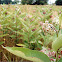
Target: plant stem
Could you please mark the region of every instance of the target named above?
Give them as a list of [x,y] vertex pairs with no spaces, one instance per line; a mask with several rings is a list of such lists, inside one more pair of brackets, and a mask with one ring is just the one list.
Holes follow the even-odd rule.
[[30,45],[29,36],[29,31],[28,34],[28,39],[29,47],[30,49]]
[[17,42],[17,22],[16,17],[17,19],[16,15],[17,17],[17,11],[15,14],[15,18],[16,24],[15,22],[16,26],[16,34],[15,32],[16,38],[16,44]]
[[23,58],[22,57],[21,62],[23,62]]
[[56,62],[58,62],[58,50],[56,53]]
[[[17,42],[17,29],[16,31],[16,44]],[[16,22],[16,29],[17,27],[17,20]]]
[[[56,62],[58,62],[58,51],[56,52]],[[60,25],[59,25],[59,30],[56,32],[56,34],[58,38],[58,34],[60,30]],[[59,50],[59,49],[58,49]]]
[[[56,62],[58,62],[58,50],[56,53]],[[57,38],[58,36],[58,31],[57,33]]]

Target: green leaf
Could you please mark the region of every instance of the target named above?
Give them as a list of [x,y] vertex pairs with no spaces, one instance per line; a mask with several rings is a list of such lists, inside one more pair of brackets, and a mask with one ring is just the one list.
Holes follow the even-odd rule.
[[8,35],[10,34],[3,34],[5,35],[0,35],[0,37],[3,37]]
[[7,27],[8,29],[14,32],[16,31],[12,29],[13,28]]
[[23,44],[17,44],[15,45],[25,47],[25,45]]
[[50,60],[47,55],[42,52],[37,51],[35,50],[31,50],[26,48],[16,47],[2,47],[4,48],[10,52],[15,55],[23,58],[31,61],[38,62],[50,62]]
[[17,36],[13,35],[10,35],[11,38],[15,38]]
[[61,30],[61,35],[62,33],[62,28]]
[[59,17],[59,24],[61,27],[62,23],[62,13]]
[[55,27],[57,31],[58,29],[59,31],[59,25],[58,25]]
[[58,36],[54,42],[53,40],[52,47],[54,50],[55,51],[56,51],[62,47],[62,34]]

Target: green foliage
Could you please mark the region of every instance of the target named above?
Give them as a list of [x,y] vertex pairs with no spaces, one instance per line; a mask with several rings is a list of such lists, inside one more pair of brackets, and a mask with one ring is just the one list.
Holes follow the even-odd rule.
[[7,4],[11,3],[12,0],[3,0],[4,3]]
[[[49,43],[54,41],[57,37],[55,33],[53,36],[52,36],[48,34],[49,35],[44,36],[43,34],[42,38],[44,39],[44,44],[42,45],[47,46],[48,46]],[[52,47],[52,45],[49,46]]]
[[62,0],[56,0],[55,4],[56,2],[56,5],[62,5]]
[[[22,20],[20,22],[22,26],[22,29],[17,31],[17,34],[21,35],[20,39],[24,40],[23,41],[26,46],[26,47],[31,48],[33,49],[33,46],[35,50],[35,47],[32,45],[37,45],[39,40],[41,39],[41,27],[36,28],[36,26],[38,22],[37,20],[31,21],[28,19],[25,21],[23,19],[19,19]],[[22,23],[22,21],[23,21],[23,22]],[[28,23],[29,23],[29,24],[28,25]],[[40,26],[40,25],[39,24],[39,26]],[[34,30],[34,31],[33,32],[33,30]],[[40,46],[40,48],[41,48],[41,47]]]
[[37,4],[41,4],[42,5],[47,4],[48,0],[36,0]]
[[21,0],[21,3],[24,4],[31,4],[29,5],[34,4],[35,5],[36,4],[40,5],[40,4],[44,5],[45,3],[46,5],[48,0],[43,0],[45,1],[41,0],[35,0],[35,3],[34,0]]
[[[9,34],[9,36],[10,38],[15,39],[15,42],[17,44],[18,43],[18,40],[22,39],[23,40],[23,42],[26,45],[26,47],[32,49],[40,48],[41,49],[41,43],[38,42],[41,38],[42,35],[41,35],[41,29],[42,27],[40,26],[37,16],[34,17],[35,16],[29,15],[29,14],[23,13],[21,15],[19,15],[19,12],[18,9],[13,13],[13,15],[12,14],[9,15],[9,14],[7,15],[5,14],[7,12],[7,9],[4,8],[1,9],[5,11],[2,11],[2,15],[1,16],[2,18],[1,19],[2,21],[0,21],[0,22],[3,28],[2,29],[1,31],[3,31],[3,33],[2,36],[5,36],[5,34]],[[26,20],[23,19],[26,18]],[[32,19],[35,19],[32,21]],[[6,19],[4,20],[4,18]],[[14,18],[14,20],[12,18]],[[3,16],[2,15],[3,15]],[[19,16],[18,15],[19,15]],[[23,21],[23,22],[22,22]],[[3,34],[4,34],[4,35]],[[20,37],[19,37],[20,36]]]
[[[51,17],[49,16],[52,16],[52,11],[48,10],[50,9],[44,8],[41,10],[40,11],[41,15],[43,16],[42,21],[44,21],[45,23],[45,21],[50,19]],[[45,14],[42,13],[45,12]]]
[[0,4],[1,4],[1,0],[0,0]]
[[35,50],[31,50],[26,48],[14,47],[3,47],[11,53],[15,55],[23,58],[31,61],[38,62],[50,62],[50,58],[49,60],[48,56],[41,52]]
[[23,5],[26,4],[32,4],[33,0],[21,0],[21,2]]

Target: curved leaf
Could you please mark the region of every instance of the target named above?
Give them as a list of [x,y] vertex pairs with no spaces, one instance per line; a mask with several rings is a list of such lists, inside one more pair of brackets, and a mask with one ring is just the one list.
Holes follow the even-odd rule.
[[38,62],[50,62],[50,58],[49,60],[48,56],[41,52],[35,50],[31,50],[26,48],[16,47],[3,47],[10,52],[15,55],[23,58],[31,61]]

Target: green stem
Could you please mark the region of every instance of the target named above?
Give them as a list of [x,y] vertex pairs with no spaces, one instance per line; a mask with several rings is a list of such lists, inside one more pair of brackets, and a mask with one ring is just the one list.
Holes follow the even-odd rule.
[[[56,62],[58,62],[58,50],[56,53]],[[56,34],[58,38],[58,30],[56,33]]]
[[17,19],[16,21],[17,16],[16,18],[17,13],[16,11],[15,15],[16,27],[16,34],[15,32],[16,38],[16,44],[17,42]]
[[58,62],[58,50],[56,53],[56,62]]
[[28,34],[28,39],[29,47],[30,49],[30,45],[29,36],[29,31]]
[[[56,62],[58,62],[58,51],[56,52]],[[58,38],[58,34],[60,30],[60,25],[59,25],[59,30],[56,32],[56,34]],[[59,49],[58,49],[59,50]]]
[[[56,62],[58,62],[58,50],[56,53]],[[57,37],[58,37],[58,33],[59,31],[56,32]]]

